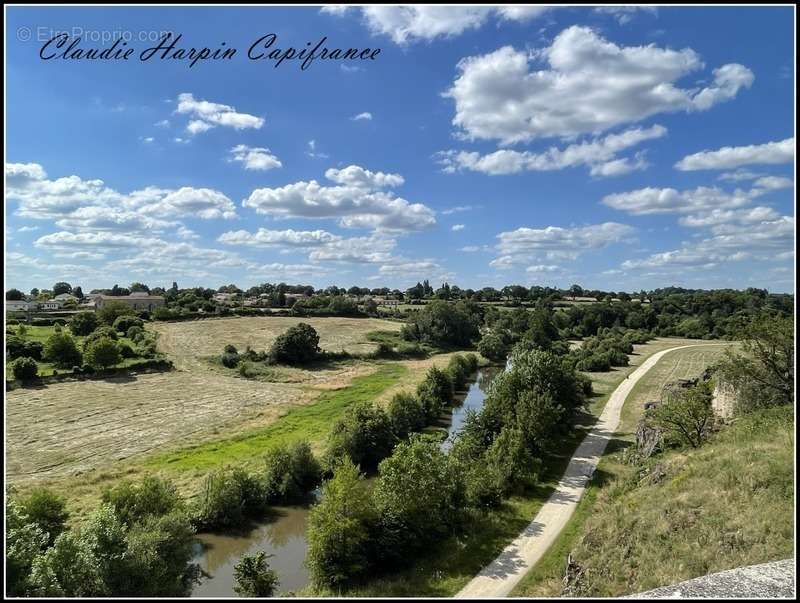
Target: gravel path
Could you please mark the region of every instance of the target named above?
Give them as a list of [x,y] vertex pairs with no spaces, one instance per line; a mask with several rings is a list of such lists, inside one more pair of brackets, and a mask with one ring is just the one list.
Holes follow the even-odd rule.
[[528,571],[538,562],[566,525],[577,505],[608,443],[619,423],[621,410],[627,397],[638,381],[666,354],[672,351],[695,346],[686,345],[671,348],[656,353],[649,357],[620,384],[610,396],[596,424],[577,449],[556,489],[525,530],[457,594],[455,598],[490,598],[507,596]]

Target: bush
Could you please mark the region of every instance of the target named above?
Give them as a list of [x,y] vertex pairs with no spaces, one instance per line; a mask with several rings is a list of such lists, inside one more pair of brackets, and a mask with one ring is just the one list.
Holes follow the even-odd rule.
[[472,345],[472,341],[479,335],[479,319],[472,307],[464,302],[453,304],[440,300],[434,300],[413,315],[409,322],[402,330],[403,337],[410,341],[420,341],[439,346],[452,346],[467,347]]
[[48,536],[48,544],[52,545],[57,537],[64,531],[69,514],[66,510],[66,499],[45,488],[36,488],[25,498],[20,501],[21,507],[28,518]]
[[303,364],[314,360],[320,352],[319,343],[319,336],[314,328],[305,323],[299,323],[280,335],[273,344],[270,351],[270,357],[274,362],[290,364]]
[[236,347],[231,344],[227,344],[224,348],[224,353],[227,354],[236,354],[238,353]]
[[48,536],[36,524],[32,523],[17,500],[9,498],[6,505],[5,515],[6,543],[5,555],[6,559],[6,586],[8,595],[17,597],[25,595],[28,589],[31,567],[35,558],[48,546]]
[[119,353],[122,359],[133,358],[137,356],[136,351],[126,342],[119,342],[118,347]]
[[401,439],[405,439],[412,433],[422,430],[426,424],[426,417],[425,410],[417,397],[404,392],[401,392],[394,395],[388,405],[387,412],[392,430],[397,438]]
[[38,366],[36,362],[33,358],[25,357],[19,357],[12,361],[10,364],[11,369],[14,379],[22,381],[28,381],[34,379],[38,376]]
[[56,539],[54,545],[41,555],[35,558],[32,564],[28,592],[29,596],[42,597],[95,597],[109,594],[100,574],[99,563],[89,547],[77,536],[70,532],[64,532]]
[[454,390],[462,390],[466,384],[469,377],[474,370],[472,367],[471,362],[464,356],[456,353],[450,360],[446,369],[450,377],[453,384]]
[[402,343],[397,348],[397,353],[402,356],[417,358],[423,358],[428,356],[428,352],[423,346],[418,343]]
[[240,358],[237,353],[224,352],[220,359],[222,364],[227,368],[235,368],[239,362]]
[[97,328],[98,323],[98,319],[94,311],[82,311],[72,316],[68,323],[69,328],[72,333],[77,336],[83,336],[88,335]]
[[81,372],[85,374],[93,374],[95,371],[94,367],[88,364],[84,364],[81,368]]
[[40,342],[34,341],[25,341],[22,337],[15,335],[10,335],[6,340],[7,359],[12,360],[21,357],[28,357],[37,360],[41,360],[44,346]]
[[137,326],[143,328],[144,324],[143,320],[135,316],[129,315],[121,315],[115,319],[112,326],[115,331],[125,333],[132,327]]
[[269,450],[265,456],[265,471],[263,481],[264,495],[268,503],[289,503],[299,501],[318,485],[321,474],[321,469],[307,442],[297,442],[291,445],[279,445]]
[[83,344],[84,352],[90,344],[100,338],[105,338],[117,341],[118,339],[118,334],[113,328],[106,325],[102,325],[97,328],[84,339]]
[[339,588],[364,575],[370,567],[370,536],[376,521],[368,486],[358,468],[346,457],[335,469],[333,478],[323,483],[321,501],[310,510],[307,531],[308,549],[306,563],[310,570],[312,583],[317,587]]
[[417,387],[417,395],[425,411],[427,420],[429,423],[438,418],[445,406],[449,405],[453,399],[454,393],[452,380],[448,374],[435,366],[432,366],[428,371],[425,378]]
[[711,382],[705,381],[685,389],[675,391],[666,395],[659,405],[649,413],[648,419],[664,432],[669,440],[689,445],[694,448],[699,447],[708,436],[709,431],[713,424],[712,391]]
[[342,418],[334,424],[329,436],[326,457],[326,465],[329,470],[338,463],[342,457],[346,456],[363,471],[370,472],[375,470],[379,462],[390,454],[396,440],[387,414],[380,408],[368,402],[361,402],[350,407]]
[[141,335],[145,332],[143,327],[135,325],[129,328],[125,333],[127,338],[135,342],[136,338]]
[[90,342],[85,350],[85,361],[89,364],[98,368],[106,368],[118,364],[121,360],[121,354],[120,349],[117,343],[111,339],[106,337],[101,337]]
[[273,595],[278,582],[277,574],[270,569],[266,560],[267,556],[265,552],[261,551],[253,555],[244,554],[234,568],[234,576],[236,583],[234,590],[240,597],[269,597]]
[[65,333],[55,333],[46,340],[44,347],[43,358],[48,361],[59,367],[64,368],[82,363],[82,356],[73,338],[69,335]]
[[477,347],[479,353],[492,362],[502,363],[506,361],[509,352],[509,348],[503,336],[494,332],[490,332],[482,337]]
[[98,309],[96,312],[99,321],[109,326],[114,325],[116,320],[122,316],[135,316],[135,312],[132,307],[121,301],[113,300],[105,303],[102,308]]
[[389,561],[397,561],[435,541],[455,525],[463,505],[463,485],[454,466],[435,439],[417,434],[397,446],[394,453],[380,464],[378,477],[373,495],[374,503],[380,517],[380,527],[381,549],[386,553]]
[[129,526],[142,521],[151,516],[162,516],[182,508],[182,502],[173,483],[158,477],[147,475],[138,483],[123,481],[112,487],[105,490],[102,495],[102,500],[112,506],[118,519]]
[[244,524],[247,517],[264,509],[264,494],[263,489],[256,479],[240,468],[224,468],[208,474],[204,482],[203,492],[196,516],[198,523],[208,529],[240,526]]

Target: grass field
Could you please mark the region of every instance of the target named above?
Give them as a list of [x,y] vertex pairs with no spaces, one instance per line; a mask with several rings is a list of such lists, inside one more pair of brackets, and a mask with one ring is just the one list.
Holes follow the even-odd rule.
[[584,596],[614,596],[638,592],[716,571],[790,556],[793,548],[792,532],[793,484],[792,478],[793,420],[791,409],[779,409],[741,418],[715,435],[709,443],[694,451],[671,451],[656,460],[667,475],[660,483],[649,483],[634,465],[624,464],[620,451],[634,440],[634,431],[646,400],[657,399],[664,384],[674,379],[695,377],[722,353],[721,348],[704,347],[671,352],[636,385],[624,407],[616,443],[599,465],[592,483],[559,540],[513,592],[515,596],[561,596],[565,562],[568,552],[586,572],[578,592]]
[[610,394],[623,379],[653,353],[672,347],[683,345],[698,344],[697,340],[660,338],[643,345],[635,346],[634,354],[630,356],[630,366],[602,373],[586,373],[591,377],[596,394],[592,399],[585,412],[577,416],[574,427],[558,444],[545,461],[540,481],[535,489],[523,495],[511,497],[499,508],[475,517],[463,536],[444,540],[428,555],[418,560],[411,568],[386,577],[377,578],[362,586],[349,590],[346,594],[350,596],[452,596],[457,592],[527,526],[558,483],[573,453],[598,417]]

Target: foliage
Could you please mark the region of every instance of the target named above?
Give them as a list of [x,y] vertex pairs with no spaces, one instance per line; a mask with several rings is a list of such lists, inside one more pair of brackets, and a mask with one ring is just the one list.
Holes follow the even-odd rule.
[[681,389],[665,396],[661,403],[651,410],[649,420],[664,431],[672,440],[687,444],[694,448],[699,447],[707,437],[713,423],[712,390],[710,381],[704,381],[685,389]]
[[508,355],[510,349],[502,335],[491,330],[481,338],[477,348],[479,353],[484,357],[493,362],[501,363],[505,361]]
[[84,356],[85,362],[97,368],[106,368],[119,363],[122,359],[120,348],[116,341],[106,337],[101,337],[89,342],[85,349]]
[[309,516],[307,532],[308,549],[306,563],[310,570],[313,584],[318,587],[340,587],[357,578],[363,576],[369,567],[370,557],[370,539],[376,520],[369,488],[363,476],[349,458],[344,458],[336,467],[332,478],[323,483],[321,501],[312,508]]
[[143,328],[144,324],[142,319],[132,315],[120,315],[113,321],[113,329],[118,332],[126,333],[132,327],[137,326]]
[[393,396],[388,405],[387,412],[392,430],[396,437],[402,439],[407,438],[411,433],[419,431],[426,426],[426,417],[425,410],[420,401],[416,396],[405,392],[399,392]]
[[318,485],[321,473],[320,465],[312,453],[308,442],[302,441],[291,444],[277,445],[266,453],[264,460],[265,469],[263,479],[264,496],[267,502],[273,504],[297,502],[305,496]]
[[462,301],[452,304],[441,300],[437,300],[429,303],[422,309],[414,314],[407,325],[402,330],[403,337],[410,341],[418,341],[438,346],[453,346],[470,347],[479,334],[480,315],[477,304],[469,304]]
[[55,332],[45,342],[43,354],[43,358],[60,368],[65,368],[81,364],[82,362],[82,355],[76,344],[74,339],[66,333],[62,332],[61,333]]
[[111,300],[103,304],[103,306],[96,311],[97,317],[99,321],[109,326],[114,325],[116,320],[122,316],[135,316],[135,312],[133,308],[124,302],[116,300]]
[[66,499],[45,488],[35,488],[25,498],[20,501],[21,508],[30,522],[34,523],[48,538],[48,545],[52,545],[57,537],[64,531],[69,514],[66,510]]
[[148,517],[165,515],[182,507],[182,502],[173,483],[157,476],[145,475],[138,484],[127,480],[118,483],[114,486],[105,490],[102,495],[103,502],[110,504],[121,522],[130,525],[142,521]]
[[9,364],[14,379],[24,381],[28,381],[34,379],[38,376],[38,366],[35,360],[29,357],[18,357]]
[[455,354],[450,360],[447,366],[446,370],[453,384],[454,390],[462,390],[465,386],[469,377],[475,369],[473,365],[467,357],[460,354]]
[[256,478],[252,476],[242,469],[225,467],[208,474],[204,481],[202,494],[196,514],[196,521],[203,527],[209,529],[242,526],[246,521],[247,517],[263,510],[265,502],[263,488]]
[[73,334],[77,336],[83,336],[88,335],[98,327],[98,319],[96,313],[91,311],[82,311],[73,315],[71,319],[68,322],[68,327]]
[[431,422],[438,418],[444,408],[452,402],[454,394],[453,383],[449,374],[433,365],[428,371],[425,378],[417,387],[417,395],[425,411],[427,421]]
[[269,568],[267,561],[267,554],[263,551],[251,555],[244,554],[234,568],[234,576],[236,583],[234,590],[240,597],[269,597],[273,595],[278,582],[277,574]]
[[38,597],[94,597],[109,594],[107,587],[103,581],[98,561],[86,543],[71,531],[60,534],[52,546],[33,560],[27,594]]
[[43,343],[36,341],[23,339],[21,336],[11,335],[6,338],[7,359],[12,360],[21,357],[28,357],[37,360],[41,360],[44,348]]
[[7,594],[11,596],[23,596],[27,590],[31,567],[35,558],[48,545],[48,535],[39,527],[28,518],[19,502],[13,498],[9,498],[6,503],[5,519],[6,539],[6,576]]
[[306,323],[299,323],[277,337],[270,350],[270,357],[276,362],[290,364],[305,364],[315,359],[320,352],[319,343],[319,336],[314,328]]
[[342,418],[334,424],[329,436],[326,454],[326,466],[330,469],[336,465],[345,455],[364,472],[371,472],[375,470],[379,462],[390,454],[396,441],[389,417],[383,409],[367,402],[361,402],[350,407]]

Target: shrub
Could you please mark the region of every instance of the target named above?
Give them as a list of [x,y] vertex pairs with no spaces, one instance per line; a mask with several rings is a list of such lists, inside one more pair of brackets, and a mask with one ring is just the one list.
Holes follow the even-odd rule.
[[121,360],[121,353],[118,343],[107,337],[101,337],[90,342],[85,350],[85,361],[89,364],[98,368],[106,368],[118,364]]
[[264,507],[264,495],[262,487],[255,478],[240,468],[224,468],[208,474],[204,482],[203,492],[196,516],[198,522],[206,528],[234,527],[243,525],[248,515],[261,511]]
[[98,323],[98,319],[94,311],[82,311],[72,316],[68,324],[70,331],[77,336],[83,336],[88,335],[97,328]]
[[133,315],[121,315],[116,318],[113,323],[113,329],[118,332],[126,333],[131,327],[136,326],[143,328],[144,324],[143,320]]
[[659,405],[649,413],[649,419],[673,441],[689,445],[694,448],[699,447],[707,437],[713,423],[712,392],[711,382],[701,382],[693,386],[682,390],[674,391],[670,394],[666,395]]
[[27,593],[31,567],[35,558],[45,549],[48,543],[48,535],[41,530],[36,524],[31,522],[18,501],[13,498],[8,498],[5,513],[6,544],[5,554],[6,560],[6,580],[7,594],[11,596],[23,596]]
[[265,471],[263,481],[264,495],[268,503],[287,503],[297,501],[301,499],[318,485],[321,473],[320,465],[313,455],[308,442],[297,442],[291,445],[277,446],[269,450],[265,456]]
[[141,335],[145,332],[143,326],[132,325],[126,332],[126,337],[134,341],[135,343],[136,338]]
[[418,343],[402,343],[397,348],[397,353],[402,356],[418,358],[422,358],[427,357],[428,353],[424,347]]
[[118,345],[119,353],[122,359],[137,357],[137,355],[135,351],[128,343],[124,342],[120,342]]
[[135,316],[135,312],[132,307],[121,301],[113,300],[105,303],[102,308],[98,309],[96,312],[99,321],[109,326],[114,325],[118,317],[125,316]]
[[370,535],[376,520],[368,486],[358,468],[347,457],[336,467],[332,479],[323,483],[320,501],[310,511],[307,532],[308,549],[306,563],[310,570],[312,582],[316,587],[338,588],[365,574],[370,565]]
[[490,361],[500,363],[505,362],[509,352],[509,346],[507,345],[503,336],[494,332],[490,332],[482,337],[477,347],[479,353]]
[[289,329],[278,337],[271,347],[270,354],[271,359],[276,362],[290,364],[303,364],[314,360],[320,352],[319,343],[319,336],[314,328],[306,323],[300,323]]
[[450,360],[446,369],[453,384],[454,390],[460,390],[464,388],[470,375],[473,371],[470,361],[462,355],[456,353]]
[[365,472],[375,471],[379,462],[390,454],[396,440],[387,414],[380,408],[368,402],[361,402],[350,407],[342,418],[334,424],[329,436],[326,457],[326,465],[329,470],[345,455]]
[[435,366],[432,366],[428,371],[425,378],[417,387],[417,395],[420,400],[425,411],[428,423],[438,418],[444,407],[451,403],[453,399],[454,393],[452,380],[448,374]]
[[81,353],[77,347],[74,339],[69,335],[65,333],[55,333],[46,340],[44,347],[43,358],[57,366],[62,368],[69,367],[82,362],[82,357]]
[[102,325],[97,328],[84,339],[83,344],[84,352],[90,344],[100,338],[107,338],[116,341],[118,340],[118,334],[113,328],[106,325]]
[[233,590],[242,597],[269,597],[273,595],[278,582],[277,574],[270,569],[266,560],[267,556],[264,550],[252,555],[244,554],[234,568],[234,576],[236,583]]
[[30,574],[28,595],[38,597],[95,597],[109,594],[100,574],[98,561],[85,542],[71,532],[64,532],[56,539],[54,545],[33,561]]
[[221,357],[221,362],[225,367],[230,368],[235,368],[239,362],[240,356],[236,353],[224,352]]
[[94,367],[88,364],[84,364],[81,368],[81,372],[85,374],[93,374],[95,371]]
[[480,318],[472,311],[472,307],[462,301],[453,304],[440,300],[436,300],[429,303],[422,309],[414,314],[407,325],[402,330],[403,337],[410,341],[420,341],[439,346],[471,346],[473,341],[479,334],[478,326]]
[[38,366],[36,362],[33,358],[25,357],[18,357],[10,363],[10,365],[13,377],[17,380],[26,381],[34,379],[38,376]]
[[378,477],[373,495],[374,503],[380,517],[380,536],[384,550],[392,561],[400,560],[446,533],[448,529],[455,525],[460,510],[463,506],[463,484],[459,478],[454,466],[440,447],[439,442],[430,437],[417,434],[396,446],[394,453],[380,464]]
[[172,319],[178,316],[177,312],[176,312],[171,309],[164,306],[159,306],[153,310],[152,317],[155,320],[164,321]]
[[182,507],[182,502],[173,483],[158,477],[147,475],[138,483],[123,481],[112,487],[105,490],[102,495],[102,501],[111,505],[120,521],[129,525],[142,521],[148,517],[165,515]]
[[392,430],[397,438],[403,439],[408,437],[412,433],[422,430],[426,424],[426,418],[425,411],[418,398],[405,392],[401,392],[394,395],[388,405],[387,412]]
[[66,499],[45,488],[36,488],[26,497],[20,501],[23,512],[28,516],[29,520],[38,526],[48,537],[48,542],[51,546],[57,537],[64,531],[69,514],[66,510]]
[[224,348],[224,353],[227,354],[236,354],[238,353],[236,347],[231,344],[227,344]]
[[155,340],[151,339],[143,339],[138,343],[137,348],[137,352],[139,356],[146,358],[152,358],[156,355],[157,351],[156,344]]

